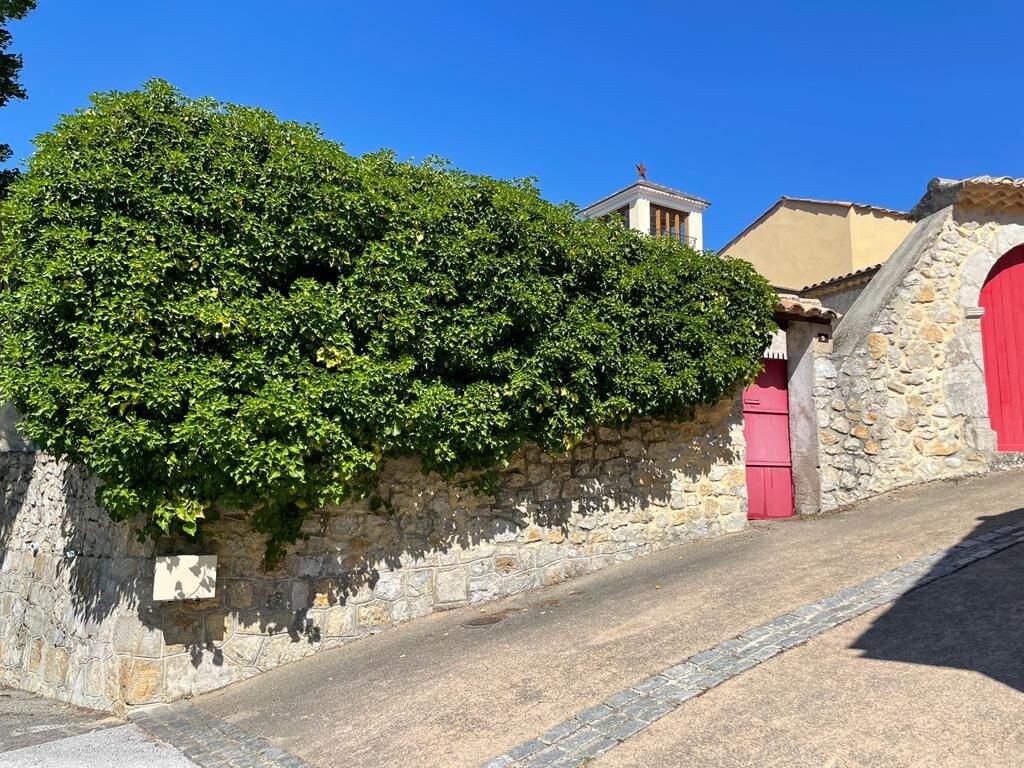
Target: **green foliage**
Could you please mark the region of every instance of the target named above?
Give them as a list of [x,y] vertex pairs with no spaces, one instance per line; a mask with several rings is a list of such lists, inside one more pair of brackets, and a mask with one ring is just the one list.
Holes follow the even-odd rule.
[[0,210],[0,278],[0,392],[21,411],[21,430],[44,449],[83,463],[104,481],[100,500],[117,519],[143,514],[151,531],[194,533],[206,512],[217,507],[252,509],[255,526],[271,535],[270,560],[297,535],[305,510],[367,491],[383,458],[416,453],[429,469],[443,472],[495,466],[530,440],[555,453],[576,444],[591,427],[641,416],[680,417],[693,405],[715,401],[755,375],[772,328],[773,292],[749,265],[578,217],[573,208],[545,203],[532,185],[467,174],[436,161],[412,166],[385,152],[354,158],[310,127],[281,122],[265,111],[188,98],[157,80],[138,92],[105,94],[37,140],[38,151]]

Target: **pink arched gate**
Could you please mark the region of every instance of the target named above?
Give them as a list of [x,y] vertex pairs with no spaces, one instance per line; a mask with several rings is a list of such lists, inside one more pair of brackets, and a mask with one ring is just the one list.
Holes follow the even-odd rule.
[[1024,246],[1018,246],[1004,255],[993,267],[981,292],[979,303],[984,310],[981,325],[990,423],[997,436],[997,446],[999,451],[1018,452],[1024,451]]

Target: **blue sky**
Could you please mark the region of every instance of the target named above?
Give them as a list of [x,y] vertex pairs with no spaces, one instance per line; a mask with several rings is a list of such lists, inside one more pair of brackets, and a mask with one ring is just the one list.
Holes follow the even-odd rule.
[[439,154],[468,170],[503,177],[535,176],[546,198],[586,204],[633,181],[635,161],[645,162],[651,179],[712,200],[705,219],[706,246],[720,247],[782,194],[863,202],[904,209],[914,205],[932,176],[1024,175],[1024,102],[1019,95],[1020,43],[1024,12],[1020,3],[907,0],[884,2],[583,2],[425,3],[310,0],[293,3],[224,0],[116,1],[40,0],[38,10],[12,26],[14,46],[26,58],[22,78],[30,97],[0,110],[0,140],[12,144],[18,159],[31,153],[31,138],[52,126],[61,114],[85,105],[91,91],[135,88],[150,77],[163,77],[190,94],[262,106],[284,118],[315,123],[355,154],[387,146],[406,159]]

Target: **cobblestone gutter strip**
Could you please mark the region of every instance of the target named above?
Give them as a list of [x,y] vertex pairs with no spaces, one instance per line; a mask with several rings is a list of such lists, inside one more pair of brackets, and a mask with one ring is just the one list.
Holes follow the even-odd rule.
[[934,581],[1024,540],[1024,522],[968,538],[955,546],[898,567],[831,596],[776,617],[714,647],[697,654],[581,712],[534,738],[485,763],[481,768],[572,768],[608,751],[694,697],[747,670],[834,627],[889,602],[914,589]]
[[226,722],[201,711],[187,702],[181,702],[132,712],[129,717],[146,732],[177,749],[202,768],[311,768],[304,761]]

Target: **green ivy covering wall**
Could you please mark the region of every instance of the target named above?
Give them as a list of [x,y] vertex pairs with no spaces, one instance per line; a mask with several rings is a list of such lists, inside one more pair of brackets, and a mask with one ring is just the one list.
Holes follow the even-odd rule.
[[187,98],[165,82],[153,81],[137,92],[102,94],[37,140],[38,151],[0,209],[0,394],[18,406],[23,434],[47,451],[83,464],[104,481],[100,500],[115,518],[144,517],[146,532],[195,532],[203,516],[225,507],[251,509],[255,527],[270,534],[269,559],[298,534],[304,511],[366,491],[383,457],[414,454],[439,472],[494,466],[530,440],[553,452],[567,449],[592,427],[642,416],[681,418],[693,404],[714,402],[754,376],[773,328],[774,291],[748,265],[595,221],[580,221],[572,207],[549,204],[528,181],[507,182],[464,173],[437,160],[414,166],[386,151],[355,158],[311,127],[284,122],[258,109]]

